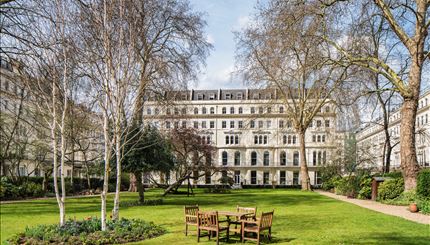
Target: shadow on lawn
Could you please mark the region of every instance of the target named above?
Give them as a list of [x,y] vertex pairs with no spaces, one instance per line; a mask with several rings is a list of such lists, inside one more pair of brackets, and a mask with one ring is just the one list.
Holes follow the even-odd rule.
[[377,240],[379,245],[380,244],[384,245],[399,244],[407,245],[424,244],[429,244],[430,240],[430,231],[429,229],[428,234],[424,234],[421,236],[407,236],[397,233],[382,233],[384,232],[378,233],[374,232],[362,235],[364,236],[359,239],[361,240],[355,241],[346,241],[347,243],[360,244],[369,244],[374,243],[375,240]]

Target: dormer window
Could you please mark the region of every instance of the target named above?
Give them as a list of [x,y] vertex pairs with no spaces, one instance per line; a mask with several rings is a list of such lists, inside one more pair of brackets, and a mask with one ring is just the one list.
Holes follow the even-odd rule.
[[197,94],[197,100],[203,100],[204,99],[204,95],[202,94]]
[[237,93],[237,95],[236,95],[238,100],[242,100],[243,98],[243,94],[241,93]]
[[182,94],[181,97],[182,100],[187,100],[187,95],[186,94]]
[[265,99],[271,99],[272,98],[271,93],[267,93],[269,94],[266,94]]
[[215,100],[215,95],[216,94],[213,93],[209,94],[209,100]]
[[227,93],[226,92],[225,97],[226,100],[230,100],[231,98],[231,93]]
[[253,93],[253,99],[259,99],[260,98],[260,94],[259,93],[255,93],[254,95]]

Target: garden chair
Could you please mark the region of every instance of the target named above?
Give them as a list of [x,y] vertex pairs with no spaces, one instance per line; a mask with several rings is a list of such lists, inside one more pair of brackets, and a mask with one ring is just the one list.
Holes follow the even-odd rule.
[[229,238],[229,229],[228,225],[226,226],[220,226],[220,223],[224,223],[219,221],[218,216],[218,212],[214,211],[216,212],[198,212],[197,221],[197,242],[201,241],[200,240],[200,237],[207,236],[205,235],[201,235],[201,231],[207,231],[207,235],[209,240],[211,239],[212,233],[215,233],[216,239],[216,244],[218,245],[219,243],[219,233],[223,231],[226,231],[226,237],[228,242]]
[[232,231],[236,233],[240,233],[241,231],[241,227],[242,221],[240,221],[244,219],[247,220],[256,220],[256,216],[257,208],[255,207],[242,207],[238,205],[237,204],[236,210],[237,212],[246,213],[251,213],[240,219],[236,218],[236,220],[230,221],[230,224],[234,225],[234,229],[233,227],[230,231]]
[[186,237],[188,233],[188,226],[196,226],[197,228],[197,214],[199,210],[199,206],[198,205],[195,205],[191,206],[186,206],[184,207],[185,221],[185,233]]
[[[273,218],[274,211],[271,212],[263,213],[262,213],[261,217],[254,221],[255,220],[242,220],[242,241],[248,240],[252,240],[257,242],[257,245],[260,243],[260,239],[262,231],[268,230],[268,234],[269,242],[271,239],[271,230]],[[257,238],[250,237],[244,236],[248,233],[253,233],[257,235]]]

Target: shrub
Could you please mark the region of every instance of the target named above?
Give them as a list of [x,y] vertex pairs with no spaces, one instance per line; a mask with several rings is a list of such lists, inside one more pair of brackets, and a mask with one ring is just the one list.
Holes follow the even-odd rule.
[[65,222],[64,226],[60,227],[59,225],[40,225],[30,228],[27,227],[24,232],[16,235],[8,240],[11,244],[112,244],[125,243],[144,240],[165,234],[165,230],[151,222],[149,223],[139,219],[125,219],[123,218],[117,221],[107,221],[107,231],[101,231],[101,219],[90,217],[82,221],[70,220]]
[[369,175],[364,175],[366,176],[362,176],[360,183],[360,189],[358,193],[358,198],[361,199],[369,199],[371,198],[372,188],[371,189],[372,181],[372,177]]
[[404,187],[404,182],[403,178],[397,178],[393,179],[388,179],[379,185],[378,192],[378,200],[382,200],[393,199],[399,196],[403,193]]
[[323,182],[322,186],[321,188],[326,191],[329,191],[335,188],[335,183],[341,179],[341,177],[337,176],[333,176],[333,177],[324,181]]
[[430,169],[424,169],[418,174],[417,181],[417,194],[421,197],[427,199],[425,198],[430,198]]
[[120,202],[120,206],[123,207],[143,206],[153,206],[162,205],[163,203],[163,199],[152,199],[148,200],[144,200],[144,202],[143,203],[138,201],[139,200],[133,201],[124,201]]
[[425,199],[427,200],[421,200],[417,201],[417,205],[419,210],[423,213],[426,214],[430,214],[430,199]]
[[381,202],[386,204],[395,205],[405,206],[409,205],[409,204],[417,201],[417,196],[415,191],[408,191],[402,193],[397,197],[393,199],[381,200]]

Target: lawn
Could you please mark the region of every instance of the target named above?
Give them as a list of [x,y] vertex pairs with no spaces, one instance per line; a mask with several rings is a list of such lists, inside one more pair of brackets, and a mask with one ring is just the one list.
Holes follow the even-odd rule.
[[[159,206],[129,207],[121,209],[121,216],[129,218],[140,218],[160,224],[167,229],[168,233],[160,237],[143,242],[146,244],[196,244],[196,236],[192,234],[186,237],[183,232],[183,205],[190,204],[199,204],[203,210],[233,210],[238,203],[244,206],[258,206],[258,213],[275,209],[273,228],[273,243],[305,244],[427,244],[430,240],[430,226],[416,223],[399,218],[382,214],[323,196],[317,193],[303,192],[296,190],[279,189],[275,190],[267,189],[255,189],[253,190],[236,190],[229,194],[207,194],[197,190],[196,195],[192,197],[181,195],[172,195],[165,198],[163,204]],[[23,230],[27,226],[46,223],[54,223],[58,221],[57,206],[55,199],[37,200],[1,205],[1,239],[3,243],[12,235]],[[99,216],[100,198],[95,197],[67,199],[67,204],[66,208],[68,217],[80,219],[89,216]],[[123,193],[121,197],[123,201],[136,200],[137,193]],[[157,190],[151,190],[146,193],[148,199],[155,199],[161,192]],[[208,243],[206,238],[202,238],[202,244],[215,244],[213,241]],[[232,243],[238,242],[238,239],[233,237]],[[112,194],[109,200],[112,204]]]

